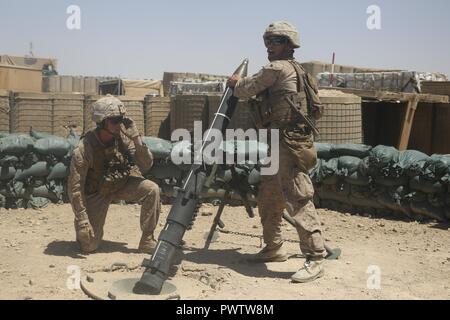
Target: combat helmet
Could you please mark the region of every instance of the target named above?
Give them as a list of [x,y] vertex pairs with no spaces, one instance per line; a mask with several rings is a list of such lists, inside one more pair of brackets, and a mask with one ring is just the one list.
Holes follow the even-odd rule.
[[265,39],[272,36],[282,36],[288,38],[291,42],[293,44],[294,48],[300,48],[300,41],[299,34],[295,26],[288,22],[284,21],[278,21],[270,24],[267,28],[264,34],[263,38]]
[[109,118],[122,117],[126,115],[126,109],[123,103],[118,99],[109,94],[104,97],[96,101],[93,106],[92,115],[92,119],[95,123],[100,124],[105,120]]

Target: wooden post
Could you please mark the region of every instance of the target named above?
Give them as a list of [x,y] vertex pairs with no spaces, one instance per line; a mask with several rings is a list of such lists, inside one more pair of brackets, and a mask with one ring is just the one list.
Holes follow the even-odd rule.
[[407,107],[403,121],[402,128],[398,148],[401,152],[402,151],[406,150],[408,147],[409,140],[413,122],[414,120],[415,112],[417,108],[419,101],[419,97],[415,94],[408,102]]

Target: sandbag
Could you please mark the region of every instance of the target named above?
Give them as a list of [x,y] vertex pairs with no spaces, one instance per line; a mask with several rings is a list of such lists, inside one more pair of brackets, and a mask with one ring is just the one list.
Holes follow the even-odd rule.
[[183,174],[183,171],[177,166],[172,163],[157,163],[153,165],[153,166],[150,170],[146,175],[147,176],[153,177],[158,179],[181,178]]
[[16,166],[19,161],[19,158],[15,156],[5,156],[1,158],[0,159],[0,167],[7,166]]
[[399,164],[403,169],[405,174],[410,177],[414,177],[422,174],[426,161],[428,161],[430,157],[424,153],[416,150],[406,150],[400,152],[399,157]]
[[370,166],[374,166],[376,168],[383,168],[388,166],[393,163],[397,163],[399,159],[399,151],[393,147],[380,145],[371,149],[369,153],[369,158]]
[[354,173],[357,172],[361,164],[362,160],[359,158],[351,156],[342,156],[338,158],[338,170],[336,173],[340,176],[341,176],[345,177],[350,176]]
[[396,178],[392,178],[380,176],[376,176],[375,178],[374,176],[374,182],[379,185],[382,186],[387,187],[398,186],[407,185],[409,181],[408,177],[405,176]]
[[431,181],[436,181],[440,180],[449,173],[450,161],[450,155],[432,155],[425,163],[422,176],[424,178]]
[[[229,157],[234,156],[234,160],[246,160],[244,161],[252,160],[257,161],[263,158],[265,158],[264,155],[268,156],[269,149],[268,145],[254,140],[246,141],[237,140],[235,141],[225,141],[220,144],[219,150],[225,153],[224,157]],[[225,162],[226,158],[224,158]]]
[[142,137],[143,142],[145,143],[153,155],[154,159],[169,159],[172,150],[173,144],[169,141],[154,137]]
[[367,186],[371,184],[372,180],[373,179],[369,176],[366,176],[358,171],[357,171],[346,177],[344,181],[349,184],[351,185],[360,186]]
[[20,156],[28,152],[32,151],[34,143],[34,140],[30,136],[21,134],[13,134],[6,137],[0,139],[0,154],[16,156]]
[[45,138],[53,137],[57,137],[51,134],[41,132],[34,130],[31,126],[30,130],[29,135],[33,138],[37,140]]
[[445,191],[445,187],[444,186],[441,182],[437,181],[430,181],[426,179],[422,176],[417,176],[411,179],[410,180],[409,185],[412,190],[420,191],[429,194],[441,193]]
[[57,163],[51,170],[48,176],[47,177],[47,181],[50,181],[58,179],[64,179],[68,177],[69,173],[69,168],[65,164],[60,162],[61,163]]
[[47,177],[50,172],[50,167],[48,163],[43,161],[42,161],[35,164],[29,168],[22,171],[17,171],[15,178],[15,180],[19,181],[23,181],[28,178],[33,177]]
[[0,167],[0,180],[3,181],[8,181],[14,178],[16,173],[16,169],[13,167]]
[[63,157],[68,154],[71,149],[71,146],[67,140],[63,138],[59,137],[48,137],[41,139],[37,140],[34,146],[34,150],[38,153],[42,155],[53,155],[57,157]]
[[334,157],[331,151],[332,147],[332,144],[326,143],[317,143],[317,142],[313,144],[315,148],[319,159],[323,159],[328,160]]
[[333,145],[331,148],[331,153],[334,157],[349,156],[356,157],[361,159],[366,157],[370,155],[370,151],[373,147],[361,144],[339,144],[337,145]]
[[4,132],[0,132],[0,139],[6,137],[10,135],[9,133]]

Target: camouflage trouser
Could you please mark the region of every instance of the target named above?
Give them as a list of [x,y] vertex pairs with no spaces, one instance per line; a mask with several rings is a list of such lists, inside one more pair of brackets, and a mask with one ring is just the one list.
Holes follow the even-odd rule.
[[293,217],[297,224],[296,228],[300,239],[300,248],[302,252],[306,257],[314,259],[321,258],[326,256],[319,218],[314,205],[312,201],[314,193],[314,189],[311,181],[308,175],[296,166],[296,159],[283,143],[280,143],[279,170],[277,174],[272,176],[262,176],[258,196],[258,207],[263,229],[263,234],[264,240],[267,246],[272,247],[278,246],[282,243],[281,230],[282,217],[284,209]]
[[95,235],[94,239],[86,240],[76,239],[80,244],[82,250],[86,252],[91,252],[97,249],[103,237],[103,229],[105,222],[108,209],[111,202],[120,200],[131,201],[142,201],[140,217],[140,226],[144,237],[152,236],[159,219],[160,209],[160,193],[158,185],[151,181],[140,177],[130,177],[124,187],[113,193],[103,196],[99,194],[86,195],[86,204],[87,214]]

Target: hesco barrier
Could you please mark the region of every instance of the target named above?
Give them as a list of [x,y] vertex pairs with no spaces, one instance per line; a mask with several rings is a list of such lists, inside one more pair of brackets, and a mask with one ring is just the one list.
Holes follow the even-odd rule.
[[9,93],[8,91],[0,90],[0,132],[7,133],[10,131],[9,118],[10,111],[9,100]]
[[[230,129],[236,129],[240,128],[244,130],[250,129],[255,127],[253,119],[251,115],[251,110],[248,101],[240,100],[235,110],[234,114],[230,123],[228,127]],[[223,95],[208,95],[209,117],[209,125],[211,125],[215,115],[218,109],[222,96]]]
[[104,96],[98,95],[85,95],[83,111],[83,132],[87,132],[95,128],[96,124],[91,120],[93,104],[99,99],[103,97]]
[[170,124],[171,132],[177,129],[181,128],[186,129],[191,132],[194,128],[194,121],[202,121],[202,131],[207,130],[208,120],[208,101],[207,96],[201,95],[180,95],[172,98],[171,107]]
[[55,94],[53,97],[53,134],[59,136],[67,136],[68,132],[69,132],[68,128],[72,127],[77,134],[81,134],[83,131],[83,112],[84,96],[80,94]]
[[145,128],[144,121],[144,100],[141,98],[135,97],[121,96],[116,97],[121,100],[123,103],[127,111],[127,116],[131,118],[135,123],[141,135],[144,135]]
[[325,108],[324,116],[317,122],[317,126],[320,132],[320,137],[316,140],[319,142],[336,144],[345,143],[353,143],[358,144],[363,142],[362,114],[361,109],[361,98],[355,95],[342,93],[342,92],[334,90],[321,90],[319,94],[321,102],[322,102]]
[[145,132],[145,135],[148,136],[158,137],[163,139],[170,140],[170,115],[171,97],[160,97],[146,96],[144,103]]
[[16,133],[20,132],[25,133],[29,132],[30,128],[31,127],[41,132],[51,134],[53,130],[52,125],[53,102],[51,94],[33,93],[15,93],[10,115],[10,126],[11,132]]

